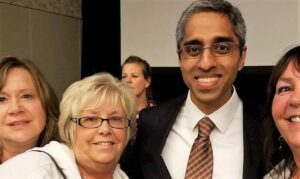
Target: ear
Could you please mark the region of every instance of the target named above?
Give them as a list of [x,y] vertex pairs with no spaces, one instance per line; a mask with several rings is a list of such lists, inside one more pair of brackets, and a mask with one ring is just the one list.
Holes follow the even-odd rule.
[[242,50],[239,61],[238,67],[238,71],[240,71],[244,66],[246,57],[247,47],[244,47]]
[[179,66],[181,69],[182,63],[182,61],[179,51],[177,51],[178,57]]
[[147,80],[146,78],[145,88],[148,88],[150,85],[152,80],[149,76]]

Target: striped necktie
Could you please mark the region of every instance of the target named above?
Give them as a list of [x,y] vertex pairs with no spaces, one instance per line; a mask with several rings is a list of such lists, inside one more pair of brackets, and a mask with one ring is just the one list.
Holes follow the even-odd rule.
[[209,137],[210,134],[215,125],[213,123],[208,117],[205,117],[199,121],[198,126],[198,135],[192,147],[189,158],[185,176],[186,179],[211,179],[212,177],[213,165],[213,154],[211,144]]

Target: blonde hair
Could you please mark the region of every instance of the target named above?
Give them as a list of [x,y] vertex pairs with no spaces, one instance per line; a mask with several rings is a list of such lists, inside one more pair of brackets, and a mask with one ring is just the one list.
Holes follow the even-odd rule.
[[112,102],[112,105],[115,106],[120,103],[126,116],[131,119],[130,127],[127,130],[127,139],[126,143],[128,142],[135,132],[136,128],[136,97],[132,91],[130,87],[118,80],[118,79],[107,73],[99,73],[85,78],[70,85],[66,90],[63,95],[60,105],[59,129],[59,133],[62,140],[67,145],[72,148],[75,141],[75,132],[76,125],[72,125],[73,122],[70,119],[81,113],[88,104],[92,101],[96,101],[97,105],[101,106],[106,104],[108,102]]

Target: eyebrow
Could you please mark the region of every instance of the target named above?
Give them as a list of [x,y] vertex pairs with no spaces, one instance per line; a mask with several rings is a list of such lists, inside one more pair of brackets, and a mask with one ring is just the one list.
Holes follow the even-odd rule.
[[[97,116],[99,115],[99,110],[95,109],[86,109],[88,110],[83,110],[83,112],[87,113],[91,113],[89,114]],[[111,111],[111,112],[107,114],[111,116],[112,115],[118,115],[123,112],[117,110],[113,110],[115,111]]]
[[[229,37],[221,37],[223,36],[214,38],[213,43],[226,42],[233,42],[233,38]],[[183,46],[190,45],[203,45],[203,42],[196,39],[188,41],[187,41],[183,43]]]
[[214,43],[223,42],[233,42],[233,39],[230,37],[217,37],[214,41]]
[[197,40],[192,40],[190,41],[185,42],[184,41],[183,46],[190,45],[203,45],[203,43],[201,41]]

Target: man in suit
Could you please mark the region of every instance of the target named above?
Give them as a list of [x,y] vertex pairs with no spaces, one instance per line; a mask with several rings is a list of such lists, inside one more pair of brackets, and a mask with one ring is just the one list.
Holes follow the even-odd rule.
[[213,153],[213,166],[212,179],[251,179],[262,178],[263,172],[262,157],[262,136],[261,124],[259,120],[259,110],[247,100],[241,100],[233,84],[239,70],[243,69],[247,49],[245,45],[246,27],[242,16],[239,10],[227,1],[219,0],[197,0],[184,11],[178,22],[176,31],[177,49],[179,64],[184,82],[189,89],[188,94],[152,109],[142,111],[139,116],[140,123],[139,128],[131,157],[128,162],[131,166],[123,166],[131,178],[176,179],[184,179],[191,149],[198,134],[197,123],[204,118],[208,116],[215,126],[209,136]]

